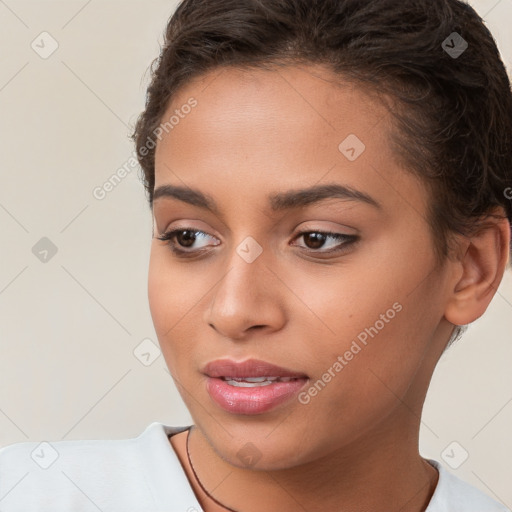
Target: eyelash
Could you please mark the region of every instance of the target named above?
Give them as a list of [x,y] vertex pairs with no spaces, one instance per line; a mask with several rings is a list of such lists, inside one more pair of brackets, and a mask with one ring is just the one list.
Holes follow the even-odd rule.
[[[356,235],[349,235],[327,231],[313,230],[299,232],[294,240],[306,234],[318,234],[324,236],[330,237],[336,240],[345,240],[337,248],[326,251],[311,249],[306,249],[306,252],[310,253],[323,254],[340,253],[346,250],[351,245],[358,241],[359,237]],[[212,236],[203,231],[192,228],[185,227],[169,231],[156,238],[167,243],[166,244],[175,255],[179,257],[190,257],[205,251],[189,251],[178,249],[176,245],[172,241],[178,233],[191,232],[195,235],[199,234],[208,236]]]

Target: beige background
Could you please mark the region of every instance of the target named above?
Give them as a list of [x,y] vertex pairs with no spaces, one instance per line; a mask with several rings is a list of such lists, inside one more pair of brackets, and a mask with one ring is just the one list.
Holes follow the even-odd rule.
[[[180,426],[192,423],[160,356],[146,367],[133,353],[144,339],[156,340],[147,302],[146,279],[152,223],[137,168],[126,166],[132,172],[101,201],[92,192],[128,161],[134,151],[127,135],[143,105],[147,78],[141,80],[152,59],[157,56],[165,23],[176,5],[175,1],[32,1],[0,0],[0,132],[0,230],[2,237],[0,272],[0,446],[23,441],[130,437],[138,435],[152,420]],[[511,368],[512,276],[509,270],[488,311],[445,356],[438,365],[426,403],[421,434],[422,455],[441,460],[443,451],[458,461],[467,450],[469,457],[453,472],[512,507],[512,436],[512,375]],[[512,0],[471,1],[494,34],[508,68],[512,70]],[[32,253],[32,247],[43,237],[48,237],[58,250],[45,264]],[[41,52],[51,49],[52,40],[38,37],[45,30],[60,46],[45,60],[30,47],[33,40]],[[151,358],[159,354],[151,343],[138,349],[141,353],[152,347]]]

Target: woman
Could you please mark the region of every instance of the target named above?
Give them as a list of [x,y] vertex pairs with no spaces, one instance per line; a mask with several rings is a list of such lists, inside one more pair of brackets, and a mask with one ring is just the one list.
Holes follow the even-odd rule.
[[485,312],[503,276],[509,258],[512,205],[507,194],[512,181],[512,98],[510,83],[492,36],[472,8],[457,0],[383,0],[375,3],[350,0],[184,0],[169,21],[164,47],[154,66],[146,104],[133,134],[154,221],[148,289],[152,317],[166,363],[195,423],[190,427],[172,427],[153,422],[138,438],[119,441],[68,441],[15,444],[0,451],[0,510],[205,511],[325,511],[480,512],[503,511],[507,508],[446,471],[438,461],[420,457],[418,443],[422,407],[434,369],[445,348]]

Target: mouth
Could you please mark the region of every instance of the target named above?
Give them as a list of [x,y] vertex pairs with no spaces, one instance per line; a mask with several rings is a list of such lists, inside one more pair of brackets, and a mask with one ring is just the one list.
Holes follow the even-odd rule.
[[264,376],[262,377],[247,377],[243,378],[229,377],[221,377],[223,381],[232,386],[239,387],[256,387],[267,386],[272,384],[276,382],[289,382],[293,380],[298,380],[298,377],[276,377]]
[[207,377],[206,388],[213,402],[224,410],[233,414],[243,414],[247,415],[262,414],[292,399],[309,380],[308,376],[304,373],[295,371],[263,361],[252,359],[241,362],[237,362],[227,359],[210,362],[204,367],[203,372]]

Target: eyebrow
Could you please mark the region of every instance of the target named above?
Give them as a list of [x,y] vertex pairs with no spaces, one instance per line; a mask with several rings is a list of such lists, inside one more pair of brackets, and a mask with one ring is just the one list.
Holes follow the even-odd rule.
[[[327,199],[338,198],[344,200],[359,201],[370,205],[378,209],[382,208],[381,204],[368,194],[348,186],[334,183],[330,184],[319,185],[309,188],[294,190],[272,194],[267,197],[270,208],[273,212],[278,212],[307,206]],[[154,201],[160,198],[173,198],[181,201],[210,211],[216,215],[221,216],[219,205],[216,202],[212,197],[192,188],[166,184],[159,187],[155,190],[151,202],[151,208]]]

